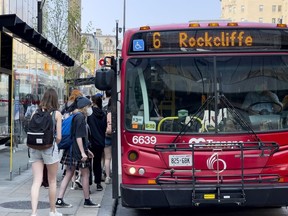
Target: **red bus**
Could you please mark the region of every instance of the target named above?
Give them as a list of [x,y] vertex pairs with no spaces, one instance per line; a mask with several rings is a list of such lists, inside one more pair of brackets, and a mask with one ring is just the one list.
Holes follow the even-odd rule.
[[176,25],[148,26],[127,30],[124,35],[121,58],[107,57],[110,63],[96,72],[95,85],[102,90],[112,88],[113,150],[113,198],[121,198],[122,206],[136,208],[183,207],[226,204],[244,206],[288,206],[288,125],[287,121],[288,69],[288,27],[283,24],[240,23],[228,22],[202,22]]

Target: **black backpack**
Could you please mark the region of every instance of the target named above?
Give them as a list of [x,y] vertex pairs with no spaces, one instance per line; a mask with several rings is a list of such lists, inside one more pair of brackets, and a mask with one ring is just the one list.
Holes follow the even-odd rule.
[[27,135],[27,146],[33,149],[44,150],[42,149],[47,149],[53,146],[55,135],[54,137],[55,131],[55,111],[42,111],[41,109],[37,109],[31,119],[28,126]]

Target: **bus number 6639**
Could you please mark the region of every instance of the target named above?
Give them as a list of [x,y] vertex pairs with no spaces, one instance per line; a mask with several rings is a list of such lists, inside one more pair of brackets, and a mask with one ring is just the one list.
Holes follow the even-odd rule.
[[132,140],[133,144],[156,144],[157,140],[158,139],[154,136],[133,136]]

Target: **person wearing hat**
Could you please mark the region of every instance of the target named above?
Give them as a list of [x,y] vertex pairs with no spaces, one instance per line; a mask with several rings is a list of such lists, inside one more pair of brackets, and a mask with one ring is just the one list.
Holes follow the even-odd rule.
[[103,94],[99,92],[98,93],[97,92],[95,96],[97,97],[100,97],[102,99],[103,98]]
[[82,178],[82,183],[84,198],[84,207],[100,207],[100,205],[92,202],[90,198],[89,185],[89,167],[91,166],[89,158],[93,158],[94,156],[92,152],[88,148],[88,134],[87,130],[86,117],[92,115],[91,101],[85,97],[81,96],[75,99],[76,108],[72,113],[78,113],[73,119],[72,127],[71,132],[74,136],[75,140],[72,146],[72,153],[69,149],[65,150],[61,159],[60,163],[61,163],[67,166],[66,173],[62,181],[60,186],[59,193],[56,203],[56,207],[61,208],[66,207],[72,207],[72,205],[64,202],[63,198],[68,185],[72,177],[77,166],[78,166],[81,172]]
[[[77,107],[75,106],[77,105],[75,100],[79,97],[84,95],[82,93],[79,89],[74,89],[72,90],[67,102],[64,105],[61,111],[61,115],[62,114],[64,119],[68,118],[71,114]],[[78,188],[82,188],[81,181],[80,182],[81,175],[77,166],[76,169],[72,178],[72,184],[71,188],[75,189],[77,185]],[[66,167],[65,166],[63,173],[63,177],[66,173]]]

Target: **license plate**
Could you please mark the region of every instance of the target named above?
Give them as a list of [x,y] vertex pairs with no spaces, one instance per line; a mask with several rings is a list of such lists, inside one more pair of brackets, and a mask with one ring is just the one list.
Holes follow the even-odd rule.
[[169,165],[170,167],[177,166],[192,166],[192,155],[169,155]]

